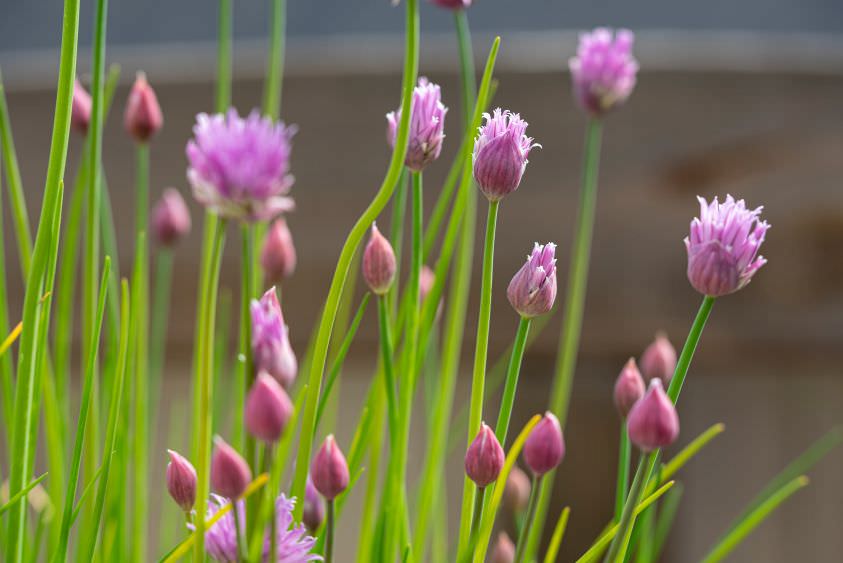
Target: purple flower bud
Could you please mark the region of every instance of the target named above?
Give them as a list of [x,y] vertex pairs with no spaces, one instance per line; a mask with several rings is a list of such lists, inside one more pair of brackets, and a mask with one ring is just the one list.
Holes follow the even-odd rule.
[[674,405],[663,389],[661,379],[655,378],[650,381],[649,387],[644,397],[633,406],[627,418],[627,428],[631,442],[637,446],[644,452],[649,452],[656,449],[668,446],[674,442],[679,433],[679,421],[677,412]]
[[[409,140],[405,163],[409,168],[417,172],[421,171],[424,167],[439,157],[444,137],[444,121],[447,109],[441,102],[441,94],[439,85],[430,82],[424,77],[420,77],[418,85],[414,89],[411,105],[411,115],[409,129]],[[399,110],[388,113],[386,117],[388,122],[387,137],[390,146],[394,147],[401,115]]]
[[136,80],[130,92],[124,116],[124,125],[127,132],[139,143],[145,143],[160,130],[163,125],[163,116],[155,93],[147,81],[145,73],[141,72],[136,75]]
[[293,410],[293,406],[287,394],[277,381],[265,372],[260,372],[257,377],[247,397],[244,412],[244,422],[248,432],[258,439],[269,444],[277,442],[281,437]]
[[508,476],[503,495],[503,501],[510,511],[517,514],[522,512],[527,508],[531,491],[531,484],[530,479],[525,472],[517,466],[513,466]]
[[536,476],[540,476],[552,470],[560,464],[565,454],[565,444],[560,424],[555,415],[548,411],[541,420],[533,429],[525,442],[523,451],[526,464]]
[[313,483],[318,492],[327,500],[332,500],[346,489],[349,483],[349,472],[346,460],[342,452],[336,443],[333,434],[327,436],[311,464],[310,472]]
[[365,248],[362,264],[363,276],[367,284],[373,293],[380,295],[386,294],[393,283],[396,273],[396,258],[392,247],[387,239],[380,232],[374,223],[372,226],[370,239]]
[[626,418],[634,404],[645,394],[645,385],[634,358],[630,358],[621,371],[615,383],[614,390],[614,402],[618,412],[622,418]]
[[289,174],[292,139],[297,128],[285,126],[283,122],[276,123],[254,111],[245,119],[240,117],[234,108],[226,114],[198,114],[193,137],[187,144],[186,151],[189,162],[187,176],[193,188],[194,197],[211,211],[225,218],[248,222],[268,220],[279,214],[294,209],[293,200],[287,196],[293,184],[293,176]]
[[471,6],[473,0],[428,0],[432,3],[443,8],[454,10],[458,10],[467,8]]
[[191,228],[191,220],[190,213],[179,191],[173,188],[166,188],[153,211],[153,231],[160,245],[166,247],[171,247],[188,234]]
[[531,255],[527,256],[527,261],[513,277],[507,289],[507,296],[512,306],[522,317],[530,318],[544,314],[550,311],[554,304],[557,290],[555,249],[556,245],[550,242],[542,246],[535,242]]
[[306,483],[305,501],[304,501],[302,521],[306,526],[309,531],[314,532],[318,529],[325,517],[325,509],[323,500],[316,489],[309,474]]
[[512,563],[515,561],[516,551],[516,547],[505,531],[504,533],[502,530],[499,534],[490,554],[489,563]]
[[296,378],[298,365],[297,360],[289,341],[289,331],[284,321],[280,306],[273,286],[266,292],[259,301],[254,299],[251,304],[252,330],[252,346],[253,358],[256,371],[265,371],[277,380],[283,387],[288,388]]
[[674,373],[677,362],[677,356],[676,351],[664,333],[658,333],[652,343],[646,348],[641,357],[641,368],[643,377],[648,381],[654,378],[661,379],[664,387],[668,387]]
[[590,33],[581,33],[576,56],[569,59],[569,68],[572,75],[574,96],[581,107],[591,115],[600,116],[625,102],[635,86],[638,63],[631,53],[635,35],[629,30],[621,29],[616,32],[607,28],[597,28]]
[[279,283],[283,280],[292,276],[296,266],[297,256],[291,233],[284,218],[277,218],[272,224],[267,232],[261,254],[260,261],[266,280],[270,283]]
[[179,507],[185,512],[190,512],[194,505],[196,496],[197,476],[196,472],[192,464],[182,456],[173,450],[168,450],[170,461],[167,466],[166,471],[166,481],[168,492]]
[[475,142],[473,153],[473,176],[480,190],[490,201],[497,201],[515,191],[519,185],[528,161],[527,157],[531,149],[540,145],[532,143],[533,139],[524,135],[528,124],[517,114],[497,108],[492,115],[484,114],[485,124],[479,128],[479,134]]
[[419,284],[420,294],[420,300],[423,302],[434,286],[435,280],[435,273],[428,265],[423,265],[420,272]]
[[216,436],[213,441],[215,446],[211,462],[210,479],[212,490],[225,498],[238,499],[245,491],[252,479],[252,474],[248,464],[239,454],[220,437]]
[[86,135],[90,121],[92,108],[92,100],[90,95],[85,89],[78,79],[75,79],[71,109],[71,127],[81,134]]
[[484,423],[481,423],[480,431],[469,446],[465,456],[464,465],[467,476],[481,489],[486,487],[497,479],[504,465],[505,455],[501,446],[493,430]]
[[692,286],[704,295],[717,297],[735,292],[748,284],[753,276],[767,261],[757,254],[771,225],[759,219],[763,206],[750,211],[743,200],[736,201],[728,194],[722,205],[716,197],[709,205],[703,198],[698,197],[701,209],[699,218],[693,219],[690,226],[690,236],[684,239],[688,257],[687,275]]

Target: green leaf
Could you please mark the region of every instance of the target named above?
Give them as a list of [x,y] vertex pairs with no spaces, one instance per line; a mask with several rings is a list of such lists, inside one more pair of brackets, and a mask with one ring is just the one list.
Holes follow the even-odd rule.
[[570,511],[570,507],[565,507],[562,511],[558,519],[545,556],[544,563],[553,563],[557,560],[557,556],[568,522]]
[[9,501],[0,506],[0,516],[13,506],[31,490],[47,477],[47,473],[45,473],[33,480],[22,489],[10,497]]

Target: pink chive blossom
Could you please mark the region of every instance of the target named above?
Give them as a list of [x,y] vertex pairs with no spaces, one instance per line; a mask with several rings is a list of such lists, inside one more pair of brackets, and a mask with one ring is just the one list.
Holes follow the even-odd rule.
[[314,485],[311,477],[309,474],[306,482],[305,503],[304,501],[302,520],[309,531],[316,531],[322,523],[325,517],[325,507],[323,499],[319,494]]
[[287,394],[278,382],[271,376],[265,372],[260,372],[252,386],[247,397],[244,412],[244,424],[249,433],[256,438],[268,444],[274,444],[280,439],[293,411],[293,406]]
[[394,250],[389,242],[380,232],[374,223],[371,229],[371,236],[365,248],[362,262],[363,278],[373,293],[377,295],[383,295],[387,293],[392,285],[396,274],[397,266]]
[[429,0],[431,3],[443,8],[454,10],[466,9],[471,6],[473,0]]
[[163,125],[163,115],[155,92],[147,81],[145,73],[139,71],[135,82],[129,94],[124,116],[124,126],[127,132],[139,143],[145,143],[160,130]]
[[581,34],[576,56],[569,59],[569,68],[572,76],[574,96],[581,107],[591,115],[599,116],[624,103],[631,93],[636,83],[636,76],[639,66],[632,54],[634,35],[630,30],[620,29],[615,32],[608,28],[597,28],[591,32]]
[[470,445],[465,455],[464,466],[467,476],[481,489],[494,482],[498,477],[504,465],[505,455],[501,446],[493,430],[483,422],[477,435]]
[[[276,554],[274,558],[270,556],[271,543],[268,530],[264,540],[261,561],[268,563],[305,563],[311,561],[322,561],[322,557],[311,552],[315,545],[316,539],[308,535],[304,524],[293,525],[292,513],[296,500],[282,494],[277,497],[275,504],[276,531]],[[230,510],[205,532],[205,547],[208,555],[215,561],[228,563],[240,561],[238,555],[234,516]],[[217,512],[228,505],[230,501],[217,495],[211,495],[205,517],[206,521]],[[241,525],[241,536],[245,530],[245,505],[243,501],[239,501],[235,504]],[[191,524],[187,524],[190,531],[196,528]]]
[[[444,120],[448,109],[441,103],[441,95],[440,86],[430,82],[424,77],[420,77],[418,85],[414,89],[411,104],[411,115],[409,129],[409,142],[405,162],[408,167],[417,172],[421,171],[424,167],[439,157],[444,137]],[[400,109],[389,113],[386,117],[388,122],[387,137],[390,146],[394,147],[401,115]]]
[[71,108],[71,125],[74,130],[83,135],[87,133],[91,117],[92,105],[92,100],[90,94],[85,90],[78,78],[75,79],[73,93]]
[[214,450],[211,461],[210,479],[212,490],[226,498],[235,499],[241,496],[245,491],[252,479],[252,474],[248,464],[242,456],[221,438],[217,436],[214,440]]
[[634,358],[630,358],[618,376],[615,383],[613,396],[616,409],[622,418],[626,418],[633,406],[645,394],[645,383],[639,371]]
[[285,126],[283,122],[276,123],[254,111],[247,118],[241,118],[235,109],[230,109],[227,114],[199,114],[193,130],[194,138],[189,141],[186,149],[189,165],[187,176],[193,188],[195,198],[210,210],[225,218],[248,222],[268,220],[279,214],[294,209],[293,200],[287,196],[294,180],[289,171],[290,166],[291,140],[296,131],[295,126]]
[[349,483],[349,469],[344,455],[337,444],[333,435],[328,435],[311,463],[310,474],[314,485],[318,492],[327,500],[332,500],[346,489]]
[[751,210],[746,207],[744,200],[736,200],[728,194],[726,200],[721,204],[716,197],[709,203],[699,196],[700,216],[691,220],[690,235],[684,239],[688,257],[687,275],[692,286],[703,295],[716,297],[729,294],[741,289],[749,283],[753,276],[767,261],[758,252],[771,225],[760,219],[763,206]]
[[557,467],[561,462],[565,453],[565,445],[560,423],[556,416],[548,411],[541,420],[532,430],[524,444],[523,453],[526,464],[536,476],[541,476]]
[[664,333],[658,333],[652,343],[646,348],[641,357],[641,372],[646,381],[656,378],[661,379],[664,387],[668,387],[674,373],[677,362],[677,352]]
[[531,149],[540,146],[524,134],[528,125],[518,114],[496,108],[492,115],[484,114],[485,124],[479,128],[479,134],[475,141],[473,153],[473,175],[479,189],[491,201],[498,201],[518,188],[528,162],[527,158]]
[[269,283],[280,283],[285,279],[291,277],[295,270],[297,260],[297,256],[291,232],[283,217],[275,220],[267,231],[260,257],[260,263],[266,279]]
[[192,510],[196,497],[197,475],[193,465],[185,458],[173,450],[168,450],[170,461],[167,466],[166,471],[166,482],[168,491],[170,495],[183,511],[188,513]]
[[555,301],[557,290],[555,249],[556,245],[552,243],[541,245],[535,243],[532,252],[527,258],[526,262],[513,277],[507,289],[507,296],[511,305],[522,317],[530,318],[548,313],[552,308]]
[[171,247],[188,234],[191,228],[191,216],[186,204],[179,191],[173,188],[166,188],[153,211],[152,222],[152,230],[159,244],[165,247]]
[[672,402],[663,389],[661,379],[651,379],[647,393],[633,406],[627,418],[627,428],[631,442],[637,446],[644,452],[649,452],[656,449],[668,446],[675,441],[679,433],[679,421],[677,412]]
[[251,333],[253,359],[256,371],[264,371],[273,377],[284,387],[289,389],[297,375],[298,363],[289,341],[289,330],[284,321],[280,305],[274,287],[266,291],[260,300],[253,300],[251,304]]

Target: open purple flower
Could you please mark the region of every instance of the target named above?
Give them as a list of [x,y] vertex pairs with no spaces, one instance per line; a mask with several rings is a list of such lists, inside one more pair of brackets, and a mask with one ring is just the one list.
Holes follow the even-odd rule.
[[632,54],[634,35],[630,30],[621,29],[616,32],[608,28],[597,28],[591,32],[581,34],[576,56],[569,59],[569,68],[572,76],[574,94],[581,107],[592,115],[599,116],[624,103],[631,93],[636,83],[636,76],[639,66]]
[[[306,534],[306,527],[302,524],[292,526],[292,511],[296,501],[282,494],[276,498],[275,507],[276,529],[277,529],[276,542],[277,551],[275,557],[270,557],[270,539],[268,533],[264,541],[262,556],[262,561],[269,563],[303,563],[322,560],[321,556],[311,553],[316,541],[313,537]],[[205,534],[205,545],[208,555],[217,562],[239,562],[235,530],[235,518],[230,510],[208,529]],[[213,494],[208,503],[206,520],[227,505],[229,501]],[[243,501],[238,501],[236,505],[242,530],[245,524],[245,507]],[[189,529],[194,529],[193,525],[188,525]]]
[[280,305],[273,286],[258,300],[253,300],[251,304],[252,338],[252,351],[256,372],[265,371],[276,379],[284,387],[288,389],[296,377],[298,366],[296,357],[289,341],[289,330],[284,321]]
[[530,318],[544,314],[550,311],[554,304],[557,291],[555,250],[556,245],[552,243],[541,245],[534,243],[534,247],[526,262],[522,267],[513,277],[507,289],[507,296],[514,309],[523,317]]
[[[429,82],[425,77],[421,77],[413,92],[411,107],[411,115],[409,129],[409,142],[405,162],[408,167],[417,172],[422,170],[425,166],[439,157],[444,137],[444,120],[448,109],[441,103],[441,95],[440,86]],[[386,117],[388,122],[387,138],[390,146],[394,146],[401,117],[400,109],[389,113]]]
[[210,210],[226,218],[250,222],[267,220],[294,207],[293,201],[287,195],[294,181],[289,172],[291,140],[297,128],[285,126],[283,122],[275,123],[254,111],[245,119],[240,117],[234,108],[226,114],[198,114],[193,137],[188,143],[186,150],[189,162],[187,175],[196,199]]
[[473,175],[479,189],[491,201],[498,201],[518,188],[528,161],[527,157],[531,149],[540,145],[533,142],[533,138],[527,137],[525,133],[528,124],[517,114],[497,108],[492,115],[484,114],[485,124],[480,127],[473,151]]
[[729,194],[721,204],[715,197],[710,204],[700,197],[700,216],[691,220],[690,235],[684,239],[688,256],[687,275],[692,286],[702,294],[715,297],[733,293],[748,284],[753,276],[767,261],[758,252],[770,225],[759,218],[763,207],[751,210],[746,207],[744,200],[736,200]]

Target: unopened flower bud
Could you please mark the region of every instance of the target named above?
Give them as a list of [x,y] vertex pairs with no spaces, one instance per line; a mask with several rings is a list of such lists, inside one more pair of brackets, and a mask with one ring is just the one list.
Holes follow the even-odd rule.
[[293,410],[293,406],[287,394],[278,382],[271,376],[265,372],[260,372],[257,377],[247,397],[244,412],[245,425],[250,434],[262,441],[269,444],[277,442],[281,437]]
[[528,162],[527,157],[531,149],[540,145],[533,143],[533,139],[524,135],[528,124],[519,115],[496,108],[492,115],[484,114],[485,124],[480,127],[478,136],[475,141],[473,153],[473,175],[479,189],[491,201],[498,201],[518,188]]
[[349,481],[349,472],[346,460],[342,452],[336,443],[333,435],[328,435],[313,460],[311,466],[311,475],[315,488],[326,500],[332,500],[347,488]]
[[489,563],[512,563],[515,561],[516,551],[516,547],[505,531],[501,531],[498,536],[490,554]]
[[677,356],[676,351],[664,333],[658,333],[652,343],[646,348],[641,357],[641,371],[644,378],[648,381],[654,378],[661,379],[664,387],[668,387],[674,373],[677,362]]
[[252,479],[252,474],[248,464],[242,456],[238,453],[221,438],[218,436],[213,439],[215,447],[211,461],[210,479],[212,490],[225,498],[238,499],[245,491]]
[[313,483],[311,476],[307,475],[306,488],[302,520],[309,531],[316,532],[324,519],[325,513],[324,501],[320,496]]
[[130,92],[124,116],[124,125],[127,132],[139,143],[145,143],[160,130],[163,124],[163,116],[155,92],[147,82],[146,75],[142,72],[138,72],[135,82]]
[[435,280],[435,273],[428,265],[423,265],[420,271],[419,281],[420,301],[424,301],[434,286]]
[[396,258],[392,247],[388,240],[382,235],[374,223],[372,226],[370,239],[365,248],[362,264],[363,276],[371,291],[377,295],[383,295],[387,293],[392,285],[396,274]]
[[196,497],[197,475],[193,465],[185,458],[173,450],[168,450],[170,461],[167,466],[166,471],[166,483],[169,494],[184,512],[190,512],[194,505]]
[[75,79],[71,109],[71,124],[72,128],[82,135],[86,135],[90,123],[92,107],[92,100],[90,94],[85,90],[78,78]]
[[[405,161],[406,166],[416,172],[420,172],[425,166],[438,158],[440,154],[444,137],[444,120],[448,109],[442,104],[440,86],[430,82],[424,77],[420,77],[412,95],[408,145]],[[388,127],[387,132],[387,139],[390,146],[394,146],[402,113],[398,110],[387,114]]]
[[532,252],[527,258],[526,262],[513,277],[507,289],[507,296],[512,306],[522,317],[530,318],[548,313],[552,309],[555,299],[557,290],[556,273],[555,244],[549,243],[542,245],[535,243]]
[[663,389],[661,380],[656,378],[651,380],[647,391],[643,398],[634,405],[627,418],[627,428],[631,442],[637,446],[644,452],[649,452],[656,449],[668,446],[676,440],[679,432],[679,421],[677,412],[674,405]]
[[283,218],[278,218],[272,224],[267,232],[261,254],[260,261],[266,280],[272,284],[279,284],[285,279],[292,275],[296,267],[297,257],[291,233],[287,224]]
[[513,466],[508,476],[503,495],[503,501],[510,511],[517,514],[522,512],[527,508],[531,491],[531,484],[530,479],[525,472],[517,466]]
[[163,193],[161,198],[156,205],[153,212],[153,231],[160,245],[167,247],[171,247],[190,232],[191,224],[191,217],[185,202],[180,193],[175,188],[166,188]]
[[645,394],[645,384],[636,364],[634,358],[630,358],[621,371],[615,382],[614,391],[614,401],[616,409],[622,418],[626,418],[634,404]]
[[554,414],[548,411],[537,425],[533,428],[524,445],[523,453],[526,464],[536,476],[541,476],[557,467],[561,462],[565,453],[565,445],[560,423]]
[[504,464],[505,454],[493,430],[482,422],[480,429],[477,435],[470,445],[465,456],[464,465],[467,476],[481,489],[486,487],[497,479]]
[[280,305],[274,287],[266,291],[259,301],[254,299],[251,304],[252,335],[252,348],[254,364],[257,371],[265,371],[275,378],[284,388],[289,388],[297,376],[298,368],[297,359],[289,341],[289,330],[284,321]]

